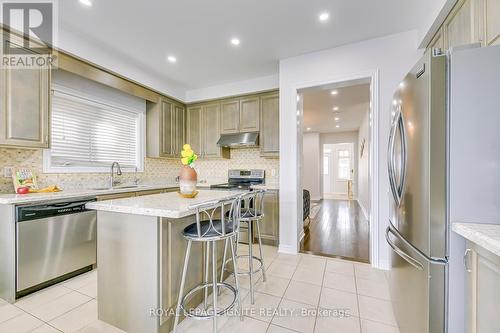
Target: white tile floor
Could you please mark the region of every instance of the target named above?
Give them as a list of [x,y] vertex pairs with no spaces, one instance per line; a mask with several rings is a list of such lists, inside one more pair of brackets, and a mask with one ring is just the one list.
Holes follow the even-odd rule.
[[[263,283],[260,275],[256,280],[255,304],[251,305],[248,293],[249,279],[241,279],[241,285],[245,288],[243,306],[246,311],[244,321],[234,317],[219,318],[219,332],[284,333],[302,332],[307,333],[336,333],[398,333],[388,293],[386,277],[383,271],[373,269],[368,265],[307,255],[288,255],[278,254],[275,247],[264,246],[264,256],[267,268],[267,282]],[[97,320],[97,273],[94,271],[26,297],[12,305],[0,300],[0,333],[18,333],[27,332],[50,333],[56,332],[111,333],[124,332]],[[211,332],[211,321],[199,321],[187,319],[179,326],[179,332]],[[338,316],[338,309],[345,309],[349,316]],[[304,316],[294,315],[304,309],[309,310]],[[267,312],[257,311],[265,308]]]

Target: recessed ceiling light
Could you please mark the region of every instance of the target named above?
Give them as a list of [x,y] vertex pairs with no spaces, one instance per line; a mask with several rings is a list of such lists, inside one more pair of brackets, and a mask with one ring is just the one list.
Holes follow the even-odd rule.
[[335,106],[337,107],[333,107],[333,111],[339,111],[339,107]]
[[340,128],[340,125],[337,125],[334,127],[339,128]]
[[339,117],[335,117],[334,119],[335,121],[339,121],[341,119]]
[[167,57],[167,60],[172,63],[176,63],[177,59],[175,56],[170,55],[170,56]]
[[320,21],[322,21],[323,22],[328,20],[329,18],[329,13],[327,12],[324,12],[320,13],[318,17]]
[[312,129],[309,127],[305,129],[308,131],[310,131]]
[[92,6],[92,2],[89,0],[79,0],[80,3],[88,7],[91,7]]
[[338,95],[338,91],[336,90],[332,90],[331,93],[331,95]]
[[237,38],[232,38],[231,40],[231,44],[235,46],[241,45],[240,44],[240,40]]

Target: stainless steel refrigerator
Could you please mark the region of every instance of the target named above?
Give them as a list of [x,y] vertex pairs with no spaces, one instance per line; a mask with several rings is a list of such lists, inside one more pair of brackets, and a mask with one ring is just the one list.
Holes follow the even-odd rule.
[[451,222],[500,223],[500,97],[500,47],[478,48],[470,47],[443,54],[431,51],[427,52],[405,77],[394,94],[391,111],[391,127],[388,152],[388,169],[390,188],[390,220],[386,232],[386,239],[391,249],[391,270],[388,276],[394,313],[401,333],[464,332],[464,296],[465,291],[464,280],[465,271],[461,265],[464,246],[464,240],[451,234]]

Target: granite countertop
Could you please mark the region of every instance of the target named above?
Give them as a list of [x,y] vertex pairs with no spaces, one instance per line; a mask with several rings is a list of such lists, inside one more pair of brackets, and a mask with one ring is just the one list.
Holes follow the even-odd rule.
[[174,192],[152,195],[148,196],[136,197],[88,203],[86,207],[94,210],[138,215],[164,217],[167,218],[180,218],[191,215],[195,212],[189,209],[189,206],[217,200],[226,199],[236,196],[245,192],[237,191],[200,190],[198,195],[192,199],[183,198],[178,193]]
[[32,203],[55,200],[89,197],[94,197],[104,195],[153,190],[178,187],[179,185],[175,183],[164,183],[162,184],[141,184],[136,187],[107,189],[98,189],[64,190],[60,192],[50,193],[35,193],[22,195],[16,194],[0,194],[0,204],[23,204]]
[[265,183],[267,184],[257,185],[252,185],[251,188],[254,189],[274,190],[273,191],[279,190],[279,183]]
[[486,224],[464,223],[452,223],[452,230],[466,239],[480,246],[496,255],[500,256],[500,224]]

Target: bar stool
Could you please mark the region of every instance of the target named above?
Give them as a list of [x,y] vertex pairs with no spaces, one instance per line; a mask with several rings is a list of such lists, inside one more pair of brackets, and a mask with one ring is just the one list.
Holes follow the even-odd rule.
[[[233,245],[237,236],[239,229],[239,218],[241,214],[241,195],[235,198],[211,202],[190,206],[190,210],[195,210],[196,223],[190,225],[184,229],[183,236],[188,242],[184,262],[173,330],[172,332],[175,333],[179,322],[179,318],[182,311],[185,316],[200,320],[205,319],[213,319],[213,332],[217,333],[217,317],[222,316],[231,309],[238,303],[238,310],[241,320],[243,320],[242,306],[239,289],[239,283],[237,277],[235,280],[235,287],[225,282],[217,282],[217,242],[224,240],[231,245],[231,255],[234,260],[236,257],[236,251]],[[185,282],[189,263],[192,242],[203,242],[206,250],[205,275],[204,282],[190,290],[184,295]],[[205,295],[204,300],[204,310],[200,313],[193,313],[185,308],[186,301],[197,292],[204,290]],[[227,307],[220,309],[217,308],[217,299],[221,288],[229,290],[234,296],[233,300]],[[213,311],[207,311],[206,308],[209,289],[212,289],[212,301]],[[210,255],[211,255],[212,271],[212,281],[208,282],[209,264]]]
[[[255,304],[254,287],[254,282],[253,284],[254,275],[262,270],[263,282],[266,282],[266,276],[264,260],[263,256],[262,243],[260,231],[260,223],[264,217],[264,200],[265,190],[255,190],[244,196],[242,199],[243,208],[240,207],[241,211],[240,223],[245,223],[248,230],[248,241],[249,251],[248,255],[236,255],[236,259],[243,258],[248,259],[249,269],[246,271],[237,272],[237,262],[232,258],[226,260],[226,255],[230,240],[226,238],[221,278],[222,283],[224,272],[229,270],[226,267],[226,263],[232,261],[233,270],[232,274],[236,277],[238,275],[245,275],[249,276],[250,288],[250,294],[251,304]],[[259,249],[260,258],[253,255],[253,227],[256,227]],[[239,231],[236,238],[236,248],[238,247],[240,236]],[[254,259],[261,265],[254,270]],[[231,243],[231,250],[234,246]]]

